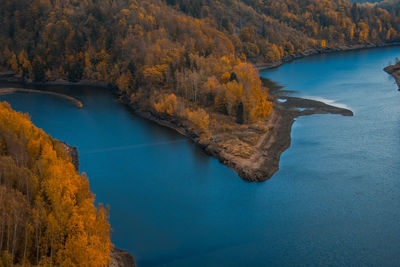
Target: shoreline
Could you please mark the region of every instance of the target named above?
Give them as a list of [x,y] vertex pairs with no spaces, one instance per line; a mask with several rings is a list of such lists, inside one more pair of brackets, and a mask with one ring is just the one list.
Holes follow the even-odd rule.
[[4,95],[18,93],[27,93],[40,94],[44,94],[59,97],[69,101],[74,104],[77,108],[83,108],[83,104],[82,101],[74,97],[64,94],[49,91],[39,90],[30,89],[18,88],[0,88],[0,95]]
[[113,248],[113,249],[111,252],[110,256],[112,260],[110,264],[109,263],[109,267],[135,267],[137,266],[135,261],[132,255],[131,255],[127,252],[117,248]]
[[386,72],[394,78],[397,85],[398,87],[399,92],[400,90],[400,63],[397,63],[393,65],[390,65],[384,68],[385,73]]
[[373,43],[365,44],[343,45],[333,47],[329,47],[318,49],[311,49],[298,53],[286,56],[283,58],[277,61],[269,63],[251,63],[256,67],[259,72],[270,69],[276,68],[281,66],[286,63],[292,62],[298,59],[304,58],[317,55],[331,54],[343,52],[347,52],[360,50],[364,50],[376,48],[390,47],[395,46],[400,46],[400,42],[394,42],[390,43],[371,44]]
[[28,85],[40,85],[47,86],[51,85],[60,86],[65,86],[76,85],[80,86],[99,87],[107,88],[111,87],[108,83],[101,81],[89,80],[71,81],[64,79],[58,79],[38,82],[31,79],[27,79],[8,70],[0,69],[0,81],[8,82],[13,83],[22,83]]
[[[284,57],[280,60],[268,63],[260,63],[249,61],[259,72],[270,69],[277,68],[283,65],[283,64],[292,62],[296,60],[312,56],[330,54],[345,52],[350,52],[360,50],[365,50],[377,48],[400,46],[400,42],[392,42],[390,43],[383,43],[375,44],[371,43],[365,44],[340,45],[340,46],[329,47],[317,49],[310,49],[302,52],[289,55]],[[60,79],[38,82],[31,79],[27,79],[21,76],[20,76],[9,70],[0,68],[0,81],[21,83],[31,85],[42,85],[49,86],[47,85],[66,86],[74,85],[81,86],[97,87],[108,88],[116,88],[115,86],[103,81],[89,80],[86,79],[77,81],[71,81],[64,79]]]
[[[271,88],[270,92],[275,106],[271,115],[267,122],[268,131],[258,131],[259,137],[257,143],[251,146],[253,152],[249,158],[244,158],[225,151],[221,146],[224,142],[219,142],[212,138],[208,140],[201,139],[198,135],[189,129],[179,118],[175,118],[152,112],[131,104],[127,96],[122,95],[114,91],[115,94],[119,96],[121,102],[131,108],[135,114],[165,127],[172,129],[182,135],[187,137],[209,155],[215,157],[223,164],[231,168],[237,173],[239,177],[248,182],[262,182],[271,178],[279,169],[279,165],[281,154],[289,148],[291,144],[291,129],[296,117],[317,114],[338,114],[346,116],[353,116],[352,111],[342,108],[332,106],[319,101],[280,95],[281,90],[277,88]],[[82,85],[84,84],[64,81],[58,84],[58,82],[46,83],[39,83],[45,85]],[[90,82],[90,86],[103,87],[111,90],[116,88],[110,85],[106,86],[94,82]],[[17,81],[14,79],[4,78],[5,76],[0,74],[0,81],[21,82],[22,77]],[[284,99],[284,103],[277,100]],[[38,84],[33,82],[30,84]],[[260,77],[265,82],[266,80]]]
[[[137,115],[161,125],[172,129],[191,140],[209,155],[215,157],[223,164],[231,168],[244,180],[248,182],[262,182],[271,178],[279,169],[279,165],[281,154],[289,148],[291,143],[291,130],[296,117],[318,114],[336,114],[346,116],[353,116],[353,112],[347,109],[329,105],[320,101],[288,96],[279,96],[279,89],[273,95],[275,107],[267,123],[269,130],[262,134],[254,147],[255,151],[250,158],[246,159],[224,152],[212,138],[206,141],[203,140],[177,119],[165,116],[161,116],[150,111],[141,109],[134,105],[130,104],[126,97],[121,99],[122,102],[130,107]],[[286,102],[279,102],[278,99],[284,99]]]
[[[133,256],[131,255],[127,252],[120,249],[114,247],[111,252],[110,254],[111,260],[109,267],[136,267],[136,263]],[[70,157],[72,162],[74,165],[77,171],[79,172],[79,157],[77,148],[69,145],[67,143],[57,140],[59,142],[64,145],[65,150],[66,150]]]
[[[198,146],[209,155],[215,157],[223,164],[231,168],[244,180],[250,182],[261,182],[270,179],[279,169],[279,165],[281,154],[289,148],[291,144],[291,129],[296,117],[317,114],[337,114],[345,116],[351,116],[354,114],[349,110],[329,105],[319,101],[280,95],[280,89],[272,88],[271,93],[275,107],[267,123],[269,131],[260,133],[260,136],[256,144],[252,147],[254,150],[250,158],[242,158],[222,150],[216,141],[212,140],[203,140],[198,135],[193,132],[182,122],[178,118],[174,118],[152,112],[131,104],[127,97],[114,91],[120,98],[121,102],[131,108],[133,112],[139,116],[154,122],[162,126],[167,127],[190,139]],[[286,63],[297,59],[320,54],[351,51],[372,48],[395,46],[400,45],[400,43],[385,43],[381,44],[347,45],[330,48],[310,50],[299,54],[289,56],[279,61],[270,63],[260,64],[253,64],[259,71],[278,67]],[[36,82],[16,76],[11,72],[0,72],[0,81],[17,82],[26,84],[43,85],[75,85],[101,87],[113,90],[115,86],[101,82],[84,80],[79,82],[73,82],[65,80],[57,80],[46,82]],[[279,102],[278,99],[283,99],[287,102]]]

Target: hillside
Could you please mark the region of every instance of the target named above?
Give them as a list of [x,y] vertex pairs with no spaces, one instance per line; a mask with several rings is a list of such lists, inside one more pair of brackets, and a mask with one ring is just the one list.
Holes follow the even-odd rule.
[[50,1],[46,0],[6,0],[0,12],[3,27],[0,28],[0,65],[29,81],[51,81],[62,79],[73,82],[82,80],[105,83],[117,88],[122,100],[142,115],[184,132],[202,146],[212,146],[228,155],[238,156],[247,160],[254,156],[254,147],[268,129],[268,121],[272,119],[274,97],[260,79],[253,63],[269,63],[299,55],[323,52],[340,47],[367,47],[400,41],[400,20],[396,14],[376,7],[362,6],[342,0],[310,0],[305,2],[300,0],[267,0],[263,1],[229,0],[210,1],[206,0],[129,0]]
[[94,195],[90,192],[88,180],[85,175],[79,175],[72,162],[68,148],[65,144],[53,139],[31,123],[28,116],[13,111],[7,103],[3,102],[0,106],[0,266],[49,266],[53,265],[66,266],[107,266],[110,261],[110,253],[112,246],[110,239],[110,226],[107,220],[107,211],[102,206],[95,208],[94,203]]
[[399,19],[396,15],[375,7],[353,4],[347,1],[339,0],[316,0],[310,1],[284,0],[251,1],[225,0],[215,1],[197,0],[193,1],[181,0],[169,0],[170,5],[189,15],[211,21],[215,27],[231,37],[237,53],[243,53],[253,61],[270,62],[292,54],[308,50],[341,45],[376,43],[395,41],[399,39]]

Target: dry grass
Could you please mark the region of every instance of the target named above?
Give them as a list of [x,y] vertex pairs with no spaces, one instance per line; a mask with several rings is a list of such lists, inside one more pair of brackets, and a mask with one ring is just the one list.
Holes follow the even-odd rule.
[[266,122],[259,122],[251,124],[239,124],[234,121],[231,117],[221,114],[213,113],[211,116],[213,121],[212,126],[213,140],[217,146],[221,148],[224,152],[233,156],[238,157],[245,159],[248,159],[254,154],[255,148],[260,138],[268,129]]
[[254,151],[253,147],[237,138],[231,138],[233,139],[225,140],[227,141],[219,144],[219,145],[226,153],[239,157],[247,159],[250,158]]

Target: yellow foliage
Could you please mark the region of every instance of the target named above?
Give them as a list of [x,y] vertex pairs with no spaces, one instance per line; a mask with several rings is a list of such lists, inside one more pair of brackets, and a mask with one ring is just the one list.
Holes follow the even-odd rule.
[[[79,175],[65,149],[61,143],[53,139],[31,123],[28,116],[13,111],[7,103],[3,102],[0,106],[0,140],[6,144],[0,156],[0,171],[2,178],[0,182],[0,232],[3,232],[7,224],[13,224],[16,229],[13,245],[8,247],[3,246],[0,252],[4,255],[15,250],[24,251],[25,246],[27,250],[25,260],[20,253],[13,260],[16,265],[30,266],[38,262],[42,266],[108,266],[112,247],[110,240],[110,227],[107,212],[101,205],[98,209],[94,205],[94,197],[89,188],[89,184],[85,175]],[[0,266],[7,263],[4,258],[0,259]],[[39,244],[34,240],[40,240]]]
[[221,82],[224,84],[229,82],[231,76],[229,72],[225,72],[221,77]]
[[211,133],[209,129],[210,123],[210,117],[208,113],[203,109],[201,108],[196,109],[198,110],[193,110],[193,111],[187,108],[185,111],[187,119],[193,123],[195,129],[198,129],[204,137],[208,137],[212,134]]
[[176,95],[172,93],[173,94],[163,94],[158,97],[159,101],[155,103],[154,104],[154,108],[155,108],[157,112],[166,114],[171,115],[172,115],[176,114],[177,108],[177,100]]
[[214,77],[216,76],[211,76],[213,77],[208,77],[207,81],[204,85],[205,91],[209,93],[215,93],[217,89],[220,85],[218,80]]
[[214,101],[214,105],[217,110],[221,111],[225,109],[229,116],[236,117],[237,122],[241,123],[246,122],[253,122],[260,119],[264,119],[271,113],[273,105],[268,99],[268,94],[267,89],[263,87],[259,78],[258,73],[251,64],[245,63],[239,63],[233,67],[232,74],[235,78],[235,79],[223,85],[223,93],[215,97]]
[[8,63],[9,63],[10,66],[13,72],[18,73],[19,73],[20,69],[19,71],[19,66],[17,58],[15,54],[13,54],[11,58]]
[[161,86],[163,82],[165,79],[165,73],[168,67],[166,64],[160,64],[162,65],[157,65],[150,67],[145,68],[143,72],[143,75],[147,82],[152,85],[157,86]]
[[282,55],[281,52],[276,44],[271,44],[273,45],[269,47],[265,56],[267,60],[272,62],[281,59]]
[[256,122],[256,121],[261,119],[265,119],[271,114],[273,107],[273,103],[267,100],[267,95],[264,91],[263,93],[255,98],[255,102],[256,102],[252,107],[250,111],[250,115],[249,120],[251,122]]
[[367,23],[363,22],[359,22],[357,26],[358,26],[359,30],[359,42],[364,42],[368,41],[369,31],[369,27]]
[[227,83],[225,87],[225,96],[224,100],[226,101],[226,107],[228,108],[228,112],[232,115],[234,115],[234,110],[238,104],[242,99],[244,95],[244,93],[243,84],[235,81],[234,81]]
[[321,45],[320,43],[321,48],[325,48],[326,46],[326,40],[321,40]]
[[117,80],[116,83],[119,89],[123,92],[128,92],[133,89],[133,79],[131,74],[128,70],[128,72],[122,73]]

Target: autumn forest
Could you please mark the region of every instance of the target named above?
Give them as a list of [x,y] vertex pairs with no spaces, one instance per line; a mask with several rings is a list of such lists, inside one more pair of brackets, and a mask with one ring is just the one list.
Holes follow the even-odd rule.
[[259,62],[273,62],[294,54],[310,50],[342,45],[396,42],[400,35],[397,11],[390,12],[376,7],[364,7],[342,0],[330,1],[326,0],[300,1],[283,0],[275,1],[242,1],[234,0],[212,1],[201,0],[133,1],[124,0],[112,1],[101,0],[79,1],[19,0],[5,2],[0,14],[3,26],[0,30],[0,64],[29,79],[39,81],[59,79],[103,81],[119,88],[122,95],[141,108],[179,118],[188,122],[199,135],[211,135],[213,120],[219,120],[215,113],[229,116],[239,123],[254,122],[267,116],[271,112],[272,104],[268,101],[268,89],[263,87],[252,64]]
[[[65,80],[73,83],[79,81],[100,82],[116,90],[121,100],[136,110],[148,112],[153,116],[188,128],[191,135],[205,142],[218,135],[225,137],[218,145],[249,160],[253,152],[249,141],[230,136],[231,132],[258,128],[259,135],[267,130],[266,122],[274,112],[274,99],[267,84],[260,79],[256,65],[278,62],[307,53],[320,53],[336,47],[374,46],[400,42],[400,9],[382,9],[375,5],[362,5],[343,0],[65,0],[2,0],[0,12],[0,70],[10,70],[28,82],[42,82]],[[87,177],[76,170],[66,145],[54,139],[32,124],[28,116],[13,111],[7,103],[1,103],[0,111],[0,266],[20,265],[25,266],[107,266],[110,260],[111,242],[107,208],[94,206],[94,196],[90,191]]]
[[94,196],[89,190],[88,178],[84,175],[79,175],[72,161],[67,145],[53,139],[31,123],[28,116],[13,111],[8,104],[3,102],[0,106],[0,248],[1,252],[0,266],[11,266],[17,264],[24,266],[38,265],[43,266],[57,265],[64,266],[106,266],[109,261],[109,254],[112,248],[110,240],[110,229],[107,210],[101,206],[97,208],[94,205]]

